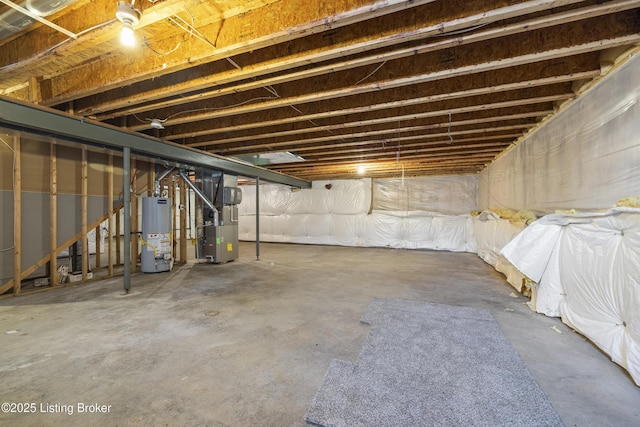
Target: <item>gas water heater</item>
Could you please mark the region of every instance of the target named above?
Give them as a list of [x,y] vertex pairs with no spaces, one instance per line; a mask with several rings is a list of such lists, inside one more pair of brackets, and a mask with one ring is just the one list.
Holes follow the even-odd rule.
[[154,197],[142,197],[142,231],[141,268],[143,272],[148,273],[171,271],[173,262],[172,249],[172,231],[171,229],[172,199],[168,198]]

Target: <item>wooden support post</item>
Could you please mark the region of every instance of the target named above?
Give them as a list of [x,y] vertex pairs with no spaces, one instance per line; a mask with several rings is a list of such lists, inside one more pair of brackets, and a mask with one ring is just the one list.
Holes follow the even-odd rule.
[[115,225],[116,243],[115,241],[116,249],[116,265],[122,265],[121,252],[121,227],[120,214],[120,210],[117,210],[115,217]]
[[113,174],[113,154],[109,152],[108,159],[107,175],[108,185],[108,193],[107,197],[108,213],[108,241],[107,252],[108,264],[107,262],[108,270],[108,277],[112,277],[114,273],[113,266],[113,211],[114,213],[113,204],[114,177]]
[[130,255],[130,259],[123,262],[130,262],[130,272],[132,273],[136,272],[137,264],[138,246],[139,248],[138,235],[139,230],[138,211],[138,196],[136,193],[137,163],[136,159],[131,159],[131,187],[133,190],[131,194],[131,211],[130,222],[131,226]]
[[29,80],[28,93],[29,101],[33,103],[40,103],[42,100],[41,86],[42,78],[32,76]]
[[130,261],[132,257],[130,252],[131,246],[131,211],[130,207],[131,193],[131,161],[130,148],[124,146],[123,151],[123,204],[124,240],[124,254],[123,277],[123,286],[125,293],[130,293],[130,287],[131,263]]
[[21,149],[20,138],[17,134],[13,137],[14,153],[14,210],[14,294],[19,296],[21,289],[21,158],[20,153]]
[[180,202],[180,240],[179,244],[180,256],[180,262],[185,263],[187,262],[187,232],[186,234],[187,225],[186,196],[187,192],[186,187],[186,183],[181,179],[179,180]]
[[82,237],[82,280],[85,281],[88,279],[89,263],[88,264],[89,259],[88,240],[87,236],[88,232],[88,172],[87,151],[84,147],[82,150],[81,171],[81,221],[82,227],[81,231]]
[[172,257],[175,261],[176,257],[177,241],[177,227],[176,214],[177,216],[176,183],[174,178],[173,180],[173,175],[169,175],[169,187],[170,191],[169,196],[171,198],[172,208],[171,210],[172,214],[172,232],[171,236],[172,244]]
[[101,267],[101,224],[95,228],[95,265],[96,269]]
[[57,163],[56,142],[52,140],[50,148],[50,231],[49,237],[50,241],[50,260],[49,264],[50,268],[50,285],[54,287],[58,286],[57,267],[57,257],[55,251],[57,247]]

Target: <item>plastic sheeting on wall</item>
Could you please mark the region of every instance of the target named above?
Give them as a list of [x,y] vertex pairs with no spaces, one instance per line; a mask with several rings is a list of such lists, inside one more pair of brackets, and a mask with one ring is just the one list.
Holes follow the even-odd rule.
[[640,55],[637,55],[583,95],[529,136],[504,156],[485,169],[479,176],[479,204],[481,209],[499,207],[517,210],[524,209],[545,213],[552,213],[559,209],[572,209],[592,211],[614,207],[618,199],[640,194],[640,68]]
[[[475,244],[473,238],[473,225],[470,215],[451,216],[417,212],[412,213],[375,211],[371,214],[344,215],[340,214],[298,214],[260,215],[260,240],[268,242],[315,244],[361,247],[383,247],[409,249],[426,249],[471,252],[475,252]],[[255,216],[241,215],[239,223],[239,240],[255,241]]]
[[[312,188],[294,191],[288,186],[276,184],[266,184],[260,186],[260,215],[300,214],[350,214],[369,213],[371,205],[371,179],[347,180],[314,182]],[[256,207],[255,186],[242,186],[243,196],[242,202],[239,206],[239,215],[255,215]],[[326,184],[331,184],[331,189],[324,188]]]
[[398,178],[386,179],[375,179],[373,183],[373,209],[389,211],[429,211],[452,215],[465,214],[477,209],[477,196],[478,180],[476,175],[460,175],[456,176],[434,176],[403,179]]
[[496,213],[485,211],[478,216],[473,218],[473,230],[477,253],[480,258],[506,276],[507,282],[513,286],[517,291],[522,292],[525,276],[518,270],[505,258],[500,253],[503,247],[524,229],[524,224],[516,225],[507,220],[501,219]]
[[612,360],[626,368],[636,383],[640,384],[640,209],[616,208],[605,213],[566,215],[556,214],[543,217],[524,230],[503,248],[502,254],[523,273],[539,284],[530,303],[535,311],[551,316],[559,316],[567,324],[588,338],[611,356]]
[[[261,241],[368,247],[382,247],[416,249],[430,249],[474,252],[473,225],[470,215],[447,215],[425,211],[414,212],[398,211],[373,211],[370,215],[371,201],[371,179],[357,180],[314,181],[312,188],[294,191],[284,185],[260,185],[260,237]],[[255,186],[243,186],[243,200],[239,207],[239,239],[244,240],[256,240],[255,221]]]

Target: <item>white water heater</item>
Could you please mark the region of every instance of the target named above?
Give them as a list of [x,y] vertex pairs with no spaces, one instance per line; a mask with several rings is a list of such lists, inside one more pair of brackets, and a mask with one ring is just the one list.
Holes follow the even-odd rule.
[[172,249],[172,235],[171,224],[172,204],[170,198],[152,197],[142,197],[142,203],[141,268],[143,272],[148,273],[162,272],[171,270],[173,262]]

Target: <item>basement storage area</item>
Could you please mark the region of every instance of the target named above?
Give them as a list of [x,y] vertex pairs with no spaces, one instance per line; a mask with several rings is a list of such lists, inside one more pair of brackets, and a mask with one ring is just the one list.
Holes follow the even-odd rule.
[[423,426],[640,426],[640,0],[422,1],[367,0],[83,1],[1,1],[0,8],[0,425]]

